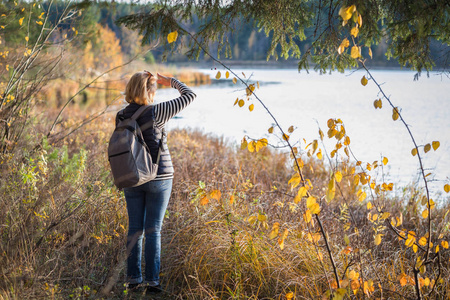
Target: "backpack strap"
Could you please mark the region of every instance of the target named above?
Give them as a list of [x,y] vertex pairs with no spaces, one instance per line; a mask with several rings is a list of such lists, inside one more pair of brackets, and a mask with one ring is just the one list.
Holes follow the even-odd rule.
[[132,119],[137,120],[141,114],[145,112],[147,109],[151,107],[151,105],[142,105],[131,117]]
[[[132,116],[131,118],[135,120],[137,120],[141,114],[142,114],[148,109],[152,106],[150,105],[142,105]],[[166,135],[165,128],[163,128],[162,132],[162,136],[159,143],[159,148],[157,157],[156,164],[159,165],[160,158],[162,149],[163,149],[163,142],[162,142],[165,135]],[[150,154],[150,151],[142,137],[143,144],[147,149]],[[152,114],[153,122],[155,122],[155,115],[153,111]]]

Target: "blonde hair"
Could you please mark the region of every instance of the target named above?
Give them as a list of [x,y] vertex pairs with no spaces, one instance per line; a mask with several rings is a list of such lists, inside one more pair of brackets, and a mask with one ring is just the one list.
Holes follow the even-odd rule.
[[133,75],[128,82],[126,86],[125,93],[125,100],[129,103],[135,103],[141,105],[147,105],[153,102],[153,98],[156,92],[157,86],[156,82],[157,80],[156,76],[152,76],[147,72],[138,72]]

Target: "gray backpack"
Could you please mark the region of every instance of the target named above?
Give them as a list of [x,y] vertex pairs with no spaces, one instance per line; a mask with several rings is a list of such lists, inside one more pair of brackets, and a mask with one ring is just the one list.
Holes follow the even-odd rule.
[[161,150],[161,140],[156,163],[153,163],[150,151],[143,138],[141,130],[137,122],[138,117],[151,106],[142,106],[130,118],[119,120],[109,142],[108,151],[108,156],[114,180],[114,184],[120,189],[138,186],[154,179],[157,174],[159,161]]

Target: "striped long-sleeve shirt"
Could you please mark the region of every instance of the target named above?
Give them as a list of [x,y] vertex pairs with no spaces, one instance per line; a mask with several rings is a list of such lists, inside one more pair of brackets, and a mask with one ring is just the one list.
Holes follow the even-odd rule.
[[[159,141],[155,140],[155,126],[159,134],[164,128],[166,123],[194,101],[196,94],[188,87],[185,84],[174,78],[171,78],[171,87],[176,89],[180,92],[180,96],[174,99],[153,105],[153,110],[151,109],[146,110],[144,114],[141,115],[137,121],[142,131],[145,142],[149,146],[152,151],[152,158],[156,158],[155,154]],[[167,147],[167,142],[166,137],[163,137],[163,149],[161,152],[158,174],[155,180],[160,180],[173,178],[173,167],[169,151]],[[131,103],[123,110],[123,118],[130,118],[141,106],[135,103]],[[155,115],[155,123],[153,126],[153,121],[152,110]]]
[[196,98],[196,94],[188,87],[183,83],[172,77],[171,82],[171,86],[179,91],[181,96],[172,100],[160,103],[155,105],[156,125],[162,129],[166,123],[186,107]]

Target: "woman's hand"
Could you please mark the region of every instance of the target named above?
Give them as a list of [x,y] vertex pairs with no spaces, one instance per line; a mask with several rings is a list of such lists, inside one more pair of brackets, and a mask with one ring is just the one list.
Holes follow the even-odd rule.
[[165,86],[169,86],[170,88],[171,84],[171,78],[169,77],[164,76],[159,73],[157,73],[157,83],[162,85]]

